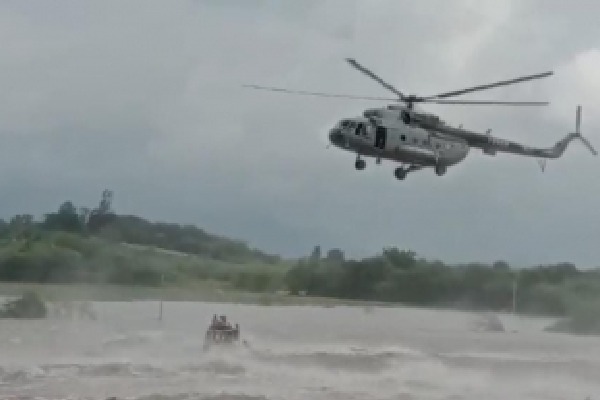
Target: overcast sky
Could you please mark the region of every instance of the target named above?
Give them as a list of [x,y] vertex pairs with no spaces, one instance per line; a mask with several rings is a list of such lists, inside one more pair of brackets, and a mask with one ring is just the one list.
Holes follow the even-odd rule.
[[85,1],[12,1],[0,2],[0,100],[2,145],[0,149],[1,218],[24,212],[41,216],[69,198],[79,206],[96,206],[103,188],[114,189],[116,212],[137,214],[152,220],[195,224],[207,230],[247,241],[249,245],[288,256],[307,255],[314,245],[343,248],[352,257],[370,256],[388,245],[411,249],[428,258],[451,262],[504,260],[523,266],[570,260],[583,268],[600,266],[600,158],[592,156],[579,142],[574,142],[561,159],[550,161],[542,174],[535,159],[502,154],[490,158],[474,148],[465,161],[438,178],[431,169],[412,174],[403,182],[395,180],[391,161],[376,165],[370,159],[365,171],[354,171],[354,154],[326,147],[327,130],[339,119],[385,103],[285,95],[241,88],[246,83],[310,90],[382,96],[389,93],[342,61],[352,56],[406,93],[430,94],[548,70],[556,71],[551,78],[488,91],[467,98],[551,101],[550,107],[523,108],[428,106],[450,124],[459,124],[531,145],[551,146],[574,128],[576,104],[583,104],[582,132],[600,149],[600,3],[596,1],[495,1],[309,0]]

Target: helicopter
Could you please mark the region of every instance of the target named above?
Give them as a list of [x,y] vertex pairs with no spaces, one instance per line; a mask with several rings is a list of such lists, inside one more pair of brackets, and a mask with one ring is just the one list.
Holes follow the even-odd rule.
[[406,95],[352,58],[345,59],[351,66],[377,82],[398,97],[393,98],[360,96],[293,90],[255,85],[243,85],[248,88],[303,95],[395,102],[384,107],[366,109],[362,115],[341,119],[328,132],[329,143],[336,147],[356,154],[355,170],[363,170],[367,166],[364,157],[373,157],[379,165],[384,158],[402,164],[394,170],[395,177],[400,180],[404,180],[408,173],[426,168],[432,168],[439,177],[446,174],[448,168],[461,162],[466,158],[471,148],[480,148],[484,154],[493,156],[501,152],[537,158],[543,173],[547,160],[561,157],[571,141],[578,138],[594,156],[598,154],[590,143],[580,132],[581,118],[581,105],[576,107],[575,130],[549,148],[536,148],[500,138],[491,135],[491,129],[481,133],[449,125],[437,115],[415,109],[415,103],[478,105],[547,106],[549,102],[519,102],[476,100],[448,100],[448,98],[473,92],[547,77],[553,75],[552,71],[544,72],[424,97],[415,95]]

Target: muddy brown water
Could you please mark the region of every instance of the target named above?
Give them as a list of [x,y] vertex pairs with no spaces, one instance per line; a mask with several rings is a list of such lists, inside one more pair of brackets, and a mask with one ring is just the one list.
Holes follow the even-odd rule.
[[[311,399],[410,400],[414,399],[485,400],[600,399],[600,338],[574,336],[544,332],[544,328],[551,323],[549,319],[499,315],[506,333],[473,331],[477,313],[406,308],[316,307],[287,307],[174,302],[164,303],[163,321],[158,321],[158,302],[107,302],[93,304],[99,316],[95,321],[52,318],[38,321],[0,320],[0,399],[106,399],[113,396],[119,399],[175,400],[202,399],[206,400],[243,399],[288,400]],[[242,338],[248,341],[249,347],[240,346],[202,352],[204,332],[214,313],[225,314],[240,325]]]

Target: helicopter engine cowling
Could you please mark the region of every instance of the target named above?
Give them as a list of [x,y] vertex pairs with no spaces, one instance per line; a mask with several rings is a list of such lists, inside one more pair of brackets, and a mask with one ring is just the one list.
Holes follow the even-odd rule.
[[400,117],[403,122],[408,125],[415,124],[423,127],[424,128],[433,128],[439,125],[441,121],[439,117],[433,114],[419,113],[413,111],[405,110],[401,110]]
[[401,112],[400,116],[402,120],[406,125],[411,125],[409,124],[413,121],[412,120],[410,113],[406,111],[401,111]]

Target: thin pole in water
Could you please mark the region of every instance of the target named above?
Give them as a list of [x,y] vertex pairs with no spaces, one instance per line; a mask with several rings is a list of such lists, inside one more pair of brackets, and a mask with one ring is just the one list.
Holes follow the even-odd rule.
[[513,309],[513,314],[517,313],[516,312],[517,304],[517,279],[515,276],[515,279],[513,281],[513,299],[512,303]]
[[[162,295],[161,295],[159,303],[159,315],[158,317],[159,321],[162,321],[163,315],[163,304]],[[162,274],[161,277],[161,289],[164,282],[164,274]]]

